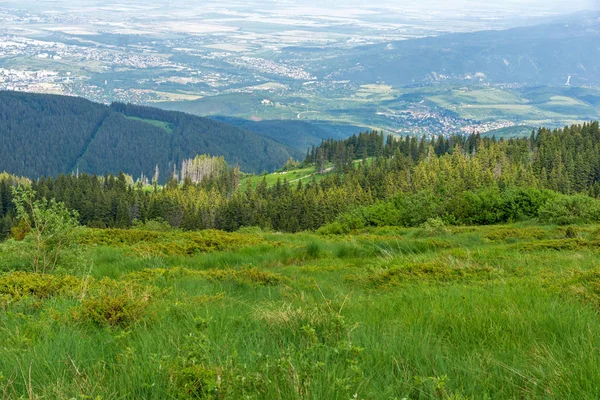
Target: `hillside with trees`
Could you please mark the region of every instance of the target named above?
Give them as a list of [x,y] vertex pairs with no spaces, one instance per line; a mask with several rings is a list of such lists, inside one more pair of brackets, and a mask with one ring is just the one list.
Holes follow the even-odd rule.
[[223,123],[182,113],[117,103],[108,106],[73,97],[11,92],[0,92],[0,137],[2,141],[0,148],[0,169],[22,176],[33,178],[78,172],[92,174],[117,173],[122,171],[137,177],[141,175],[152,177],[158,164],[161,182],[167,181],[175,166],[180,165],[183,160],[204,153],[222,156],[232,165],[238,164],[244,171],[255,172],[269,171],[279,167],[291,156],[298,157],[297,151],[270,139]]
[[[89,226],[125,228],[152,220],[163,221],[174,227],[190,230],[215,229],[234,231],[242,227],[255,226],[289,232],[322,229],[347,231],[368,226],[418,226],[433,218],[452,225],[485,225],[540,218],[548,222],[563,223],[582,221],[600,221],[600,135],[597,121],[556,130],[540,129],[527,138],[497,139],[478,135],[441,137],[431,140],[412,137],[396,138],[376,132],[363,133],[342,141],[329,140],[309,150],[301,168],[314,171],[303,179],[286,180],[290,171],[262,178],[244,178],[237,167],[227,167],[222,159],[203,157],[186,160],[176,167],[184,172],[161,187],[149,188],[122,173],[117,176],[65,175],[33,181],[33,187],[40,197],[57,199],[78,212],[81,223]],[[1,186],[3,229],[5,236],[16,222],[11,206],[10,179],[5,179]]]

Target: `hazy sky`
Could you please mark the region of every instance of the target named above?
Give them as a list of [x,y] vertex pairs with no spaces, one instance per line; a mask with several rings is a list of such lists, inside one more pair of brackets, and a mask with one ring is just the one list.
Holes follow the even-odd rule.
[[286,4],[320,4],[324,6],[328,4],[342,5],[347,4],[370,7],[384,4],[388,6],[407,7],[413,8],[420,7],[428,9],[459,10],[465,8],[488,10],[528,10],[535,9],[546,10],[549,12],[565,12],[592,9],[600,9],[600,0],[441,0],[421,0],[417,1],[409,0],[380,0],[376,1],[354,0],[327,0],[326,2],[314,0],[271,0],[275,3]]
[[468,31],[486,29],[501,29],[542,21],[537,17],[551,17],[574,13],[584,10],[600,10],[600,0],[384,0],[170,0],[0,0],[0,7],[26,9],[30,12],[37,13],[59,12],[83,16],[109,17],[118,20],[153,18],[203,19],[205,15],[227,15],[238,16],[254,14],[263,15],[262,23],[271,23],[276,20],[324,17],[360,20],[372,23],[401,23],[407,21],[414,21],[448,31]]
[[[420,0],[416,2],[412,0],[325,0],[286,0],[234,1],[224,1],[225,4],[233,4],[237,3],[241,5],[273,3],[287,6],[318,5],[322,7],[349,5],[368,8],[383,5],[395,7],[404,7],[429,9],[458,10],[462,8],[470,8],[486,10],[508,9],[515,10],[544,9],[550,12],[564,12],[588,9],[600,9],[600,0]],[[144,3],[149,5],[156,4],[175,6],[192,4],[199,5],[207,1],[173,0],[147,0],[143,1],[137,0],[103,1],[95,0],[24,0],[20,1],[10,0],[0,0],[0,6],[21,6],[26,4],[30,7],[37,5],[45,8],[55,6],[71,6],[97,4],[107,4],[114,3],[123,5]]]

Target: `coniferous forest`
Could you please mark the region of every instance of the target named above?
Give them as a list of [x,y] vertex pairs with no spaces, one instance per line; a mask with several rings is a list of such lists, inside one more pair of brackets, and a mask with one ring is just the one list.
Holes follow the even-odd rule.
[[[247,183],[237,167],[224,168],[198,182],[180,176],[172,177],[165,186],[137,184],[124,174],[110,175],[67,174],[35,180],[32,186],[40,197],[53,198],[79,213],[80,223],[92,227],[125,228],[152,220],[161,220],[173,227],[187,230],[218,229],[229,231],[251,226],[287,232],[318,229],[333,223],[329,228],[346,231],[367,226],[417,226],[434,217],[453,225],[493,224],[540,218],[556,223],[562,217],[553,215],[549,209],[564,208],[566,221],[600,221],[596,199],[600,196],[600,131],[596,122],[555,130],[539,129],[528,138],[498,139],[478,135],[442,137],[433,140],[411,137],[397,139],[377,132],[362,133],[341,141],[328,140],[308,151],[303,166],[314,166],[316,172],[308,179],[288,183],[283,172],[274,183],[268,185],[266,177],[256,183]],[[11,201],[11,177],[5,176],[0,185],[2,232],[5,238],[16,221]]]
[[98,174],[125,172],[136,177],[144,176],[152,178],[158,165],[160,182],[165,182],[184,159],[207,153],[224,156],[231,165],[237,164],[247,172],[257,172],[269,171],[279,167],[291,156],[297,156],[297,151],[267,138],[215,121],[178,112],[165,111],[154,108],[117,103],[108,106],[73,97],[13,92],[0,92],[0,134],[4,143],[0,148],[0,170],[5,170],[17,175],[33,178],[80,172]]

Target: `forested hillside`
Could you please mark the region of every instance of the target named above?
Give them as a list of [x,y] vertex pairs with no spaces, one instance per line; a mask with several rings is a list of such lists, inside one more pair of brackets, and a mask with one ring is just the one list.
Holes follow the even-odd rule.
[[[33,186],[40,197],[54,198],[79,212],[81,224],[99,227],[126,227],[153,220],[164,221],[172,226],[191,230],[210,228],[234,230],[247,225],[292,232],[303,230],[328,229],[332,232],[364,228],[368,226],[418,226],[433,218],[448,224],[491,224],[531,219],[554,223],[600,222],[600,134],[598,121],[553,131],[540,129],[529,137],[505,140],[473,135],[428,140],[409,137],[398,139],[375,132],[360,134],[343,141],[326,141],[309,151],[303,167],[314,171],[310,178],[288,182],[284,173],[271,185],[266,178],[256,184],[250,181],[241,189],[239,170],[220,168],[221,172],[195,183],[190,179],[170,181],[164,188],[156,187],[152,190],[131,184],[124,175],[112,176],[67,175],[35,181]],[[4,236],[16,223],[11,198],[11,178],[5,177],[0,185],[1,213]]]
[[0,92],[0,171],[5,170],[15,174],[35,178],[42,176],[53,176],[77,171],[92,174],[116,173],[122,171],[135,176],[143,175],[152,177],[158,164],[161,181],[166,181],[172,172],[174,166],[179,166],[183,160],[201,154],[224,156],[230,165],[238,164],[244,171],[259,172],[280,167],[290,156],[299,156],[296,151],[272,140],[223,123],[182,113],[123,104],[103,105],[72,97],[12,92]]
[[[323,138],[344,139],[364,129],[360,127],[356,126],[323,122],[309,122],[301,120],[268,120],[254,121],[240,118],[219,116],[211,116],[211,118],[272,139],[303,152],[312,145],[318,145]],[[193,102],[189,102],[191,110]]]

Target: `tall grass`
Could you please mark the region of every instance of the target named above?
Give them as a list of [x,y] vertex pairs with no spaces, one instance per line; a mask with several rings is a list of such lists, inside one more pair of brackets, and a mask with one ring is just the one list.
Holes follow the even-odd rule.
[[[578,227],[577,239],[566,238],[566,229],[550,226],[515,225],[502,227],[454,228],[440,234],[416,230],[388,231],[384,229],[328,238],[307,234],[287,235],[255,233],[256,238],[230,251],[166,255],[134,253],[126,246],[81,246],[88,266],[54,275],[55,285],[46,285],[41,292],[39,277],[3,273],[0,277],[0,399],[37,398],[167,399],[187,398],[230,399],[462,399],[559,398],[595,399],[600,397],[600,268],[596,226]],[[5,252],[14,244],[0,244],[0,255],[12,259],[6,270],[21,268],[23,259]]]

